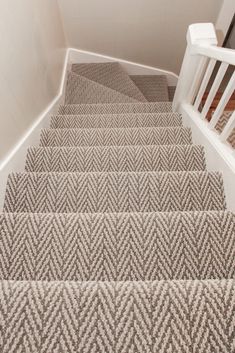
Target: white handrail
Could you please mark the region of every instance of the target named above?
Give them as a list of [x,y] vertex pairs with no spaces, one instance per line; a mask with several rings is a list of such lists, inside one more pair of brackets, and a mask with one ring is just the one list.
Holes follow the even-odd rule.
[[[214,26],[208,22],[203,24],[194,24],[189,26],[187,34],[187,47],[181,69],[173,103],[173,110],[180,112],[183,105],[187,104],[192,107],[191,111],[198,115],[199,119],[206,119],[213,103],[222,81],[225,85],[225,88],[217,106],[210,122],[204,126],[208,129],[213,129],[218,122],[227,104],[235,89],[235,70],[229,81],[223,81],[227,71],[229,65],[235,66],[235,50],[225,48],[217,47],[217,39]],[[226,137],[231,133],[234,126],[234,114],[229,119],[224,131],[222,132],[221,137],[223,143]],[[208,87],[208,95],[200,113],[199,110],[205,93]],[[213,71],[217,62],[220,64],[218,71]],[[210,83],[209,88],[207,83]]]
[[192,48],[192,54],[196,55],[200,55],[208,57],[214,59],[218,61],[224,62],[231,65],[235,65],[235,58],[234,51],[235,50],[226,48],[201,45],[194,45]]

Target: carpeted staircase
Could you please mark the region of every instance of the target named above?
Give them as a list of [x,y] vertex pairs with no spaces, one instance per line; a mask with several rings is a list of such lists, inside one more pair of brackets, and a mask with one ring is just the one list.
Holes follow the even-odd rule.
[[221,173],[207,171],[203,147],[193,145],[190,129],[183,127],[181,116],[172,112],[171,98],[175,89],[168,87],[166,78],[161,76],[129,76],[118,63],[73,64],[68,76],[64,105],[60,107],[58,115],[52,117],[50,128],[42,131],[40,146],[29,147],[24,173],[14,173],[9,176],[3,212],[0,217],[0,353],[235,353],[235,215],[227,210]]

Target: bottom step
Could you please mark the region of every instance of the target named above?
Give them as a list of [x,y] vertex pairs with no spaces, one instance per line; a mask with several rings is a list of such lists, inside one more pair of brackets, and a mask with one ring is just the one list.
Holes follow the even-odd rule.
[[235,280],[209,280],[207,281],[172,281],[150,282],[46,282],[0,282],[0,330],[1,334],[0,347],[0,352],[17,353],[21,352],[80,353],[90,352],[99,353],[125,353],[129,352],[142,353],[182,353],[191,352],[210,353],[208,352],[230,353],[234,352],[235,312]]

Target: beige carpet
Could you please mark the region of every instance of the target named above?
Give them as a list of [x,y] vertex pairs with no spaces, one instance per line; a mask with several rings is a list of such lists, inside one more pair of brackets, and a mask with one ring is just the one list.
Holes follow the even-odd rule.
[[181,116],[172,112],[172,98],[175,90],[168,86],[164,76],[159,83],[155,77],[146,84],[146,78],[140,77],[130,78],[118,63],[74,65],[68,75],[65,103],[51,119],[50,127],[42,131],[39,145],[28,148],[24,172],[12,173],[8,179],[4,207],[0,220],[0,352],[5,353],[235,353],[235,215],[227,210],[222,175],[218,172],[207,171],[203,146],[193,145],[191,130],[183,126]]

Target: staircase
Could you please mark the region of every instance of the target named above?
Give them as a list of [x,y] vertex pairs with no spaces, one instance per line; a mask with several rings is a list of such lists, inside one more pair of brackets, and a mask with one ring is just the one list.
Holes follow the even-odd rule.
[[98,63],[94,64],[74,64],[68,74],[65,102],[56,116],[52,116],[50,128],[42,131],[40,146],[28,148],[25,172],[11,174],[8,179],[4,208],[0,221],[0,352],[15,353],[174,353],[235,353],[235,215],[227,210],[221,173],[207,171],[203,147],[192,144],[191,130],[182,125],[181,115],[172,112],[172,103],[168,100],[173,91],[163,76],[129,76],[118,63]]

